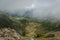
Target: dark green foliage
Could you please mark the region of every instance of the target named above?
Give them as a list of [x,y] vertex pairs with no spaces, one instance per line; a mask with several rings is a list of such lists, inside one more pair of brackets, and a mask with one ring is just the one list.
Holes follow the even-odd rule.
[[46,36],[43,34],[37,33],[37,34],[36,38]]
[[23,32],[23,27],[22,29],[21,24],[10,19],[8,15],[7,17],[7,14],[0,14],[0,28],[10,28],[15,29],[19,34],[21,29]]
[[21,25],[20,26],[21,28],[20,29],[22,30],[22,34],[24,37],[26,33],[25,32],[25,27],[29,24],[30,20],[27,18],[22,18],[24,19],[20,19],[19,21]]
[[[42,21],[40,22],[37,20],[36,19],[32,20],[29,18],[23,18],[18,20],[14,18],[16,18],[15,16],[13,19],[13,16],[11,20],[10,17],[6,14],[2,14],[1,12],[0,17],[0,28],[8,27],[11,28],[15,29],[15,30],[23,36],[27,35],[26,34],[26,29],[24,29],[28,26],[32,27],[31,28],[35,29],[34,27],[37,26],[35,25],[38,24],[37,25],[43,25],[41,26],[43,27],[39,26],[35,27],[37,28],[36,30],[37,32],[35,37],[41,37],[45,35],[43,34],[42,33],[41,35],[40,30],[43,29],[45,30],[43,32],[47,30],[48,30],[48,32],[56,30],[60,30],[60,22],[55,22],[57,23],[52,22],[49,20]],[[32,24],[29,25],[29,23],[32,23]],[[36,24],[35,24],[33,23],[36,23]],[[20,17],[19,16],[19,18],[20,18]],[[35,26],[33,26],[33,25],[34,25]],[[29,29],[30,29],[30,28],[29,28]]]
[[57,23],[52,22],[48,20],[41,22],[42,26],[47,30],[49,31],[53,31],[57,29],[59,26],[58,27]]
[[5,14],[0,14],[0,27],[11,27],[13,25],[11,23],[13,22],[8,18],[9,17]]

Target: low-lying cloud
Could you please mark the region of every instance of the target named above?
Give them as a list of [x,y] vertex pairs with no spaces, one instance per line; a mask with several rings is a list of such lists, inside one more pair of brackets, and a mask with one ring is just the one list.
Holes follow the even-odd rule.
[[[4,10],[11,12],[19,11],[19,14],[23,14],[22,13],[24,14],[25,11],[31,11],[31,13],[32,15],[33,13],[33,17],[43,18],[44,19],[50,17],[52,17],[58,20],[60,20],[60,0],[0,0],[0,10],[2,11],[6,11]],[[36,6],[34,8],[32,6]],[[30,10],[34,10],[32,11]],[[34,5],[32,5],[32,4],[33,4]],[[28,7],[28,8],[27,9],[27,7]]]

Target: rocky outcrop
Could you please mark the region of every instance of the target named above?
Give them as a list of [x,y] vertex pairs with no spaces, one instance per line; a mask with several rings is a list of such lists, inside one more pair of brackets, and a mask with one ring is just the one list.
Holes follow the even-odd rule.
[[60,31],[52,32],[48,33],[47,36],[38,38],[27,37],[23,37],[19,34],[13,29],[7,28],[4,28],[0,29],[0,40],[60,40]]
[[0,29],[0,40],[21,40],[21,36],[17,33],[16,32],[14,29],[6,28],[2,28],[4,29]]

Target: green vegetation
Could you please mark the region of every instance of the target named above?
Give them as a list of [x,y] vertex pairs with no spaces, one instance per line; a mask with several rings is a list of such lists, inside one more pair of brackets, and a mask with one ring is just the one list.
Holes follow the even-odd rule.
[[34,37],[41,37],[45,36],[45,33],[47,33],[51,31],[53,31],[60,30],[60,23],[56,22],[57,23],[52,22],[49,20],[38,22],[35,18],[36,22],[29,18],[21,17],[15,17],[9,16],[6,14],[0,13],[0,28],[13,28],[14,29],[23,36]]

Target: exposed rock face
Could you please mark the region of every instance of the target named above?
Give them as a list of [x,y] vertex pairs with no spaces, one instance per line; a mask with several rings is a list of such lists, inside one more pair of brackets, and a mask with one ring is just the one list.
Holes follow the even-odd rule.
[[0,29],[0,40],[35,40],[33,38],[27,37],[23,37],[19,34],[13,29],[7,28],[4,28]]
[[16,32],[14,29],[6,28],[2,28],[4,29],[0,29],[0,40],[21,40],[21,36],[17,33]]
[[48,37],[36,38],[26,37],[22,37],[20,34],[16,33],[17,32],[13,29],[7,28],[3,28],[1,29],[0,30],[0,40],[60,40],[60,31],[54,32],[52,33],[54,34],[50,33],[46,36]]

